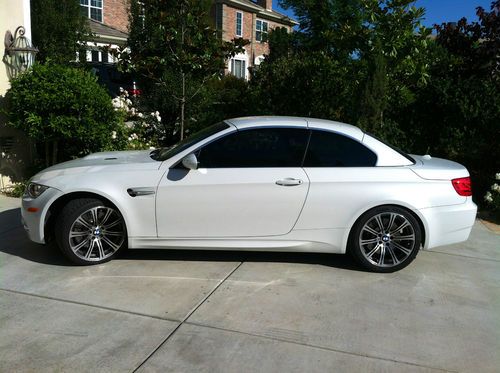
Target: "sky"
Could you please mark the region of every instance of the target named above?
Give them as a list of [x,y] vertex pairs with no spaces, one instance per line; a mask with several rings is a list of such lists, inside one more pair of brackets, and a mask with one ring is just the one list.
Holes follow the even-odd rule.
[[[417,6],[426,8],[426,14],[424,22],[424,25],[431,27],[435,24],[440,24],[446,22],[455,22],[465,16],[469,21],[477,21],[476,11],[476,7],[481,6],[489,11],[492,0],[416,0],[416,4]],[[273,0],[273,4],[275,9],[292,17],[293,19],[293,12],[281,9],[278,5],[278,0]]]

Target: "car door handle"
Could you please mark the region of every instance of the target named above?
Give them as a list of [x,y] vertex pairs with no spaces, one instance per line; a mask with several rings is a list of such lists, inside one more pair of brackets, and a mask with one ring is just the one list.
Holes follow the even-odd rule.
[[282,186],[297,186],[302,184],[303,182],[302,180],[293,178],[287,178],[280,180],[276,181],[276,184]]

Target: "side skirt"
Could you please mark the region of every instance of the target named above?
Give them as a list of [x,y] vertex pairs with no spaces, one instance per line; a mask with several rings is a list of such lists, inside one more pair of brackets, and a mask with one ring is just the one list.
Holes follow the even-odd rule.
[[180,249],[213,250],[235,250],[258,251],[295,252],[344,253],[346,248],[341,246],[346,230],[344,229],[321,229],[319,230],[294,230],[288,234],[283,236],[267,237],[242,237],[220,238],[159,238],[137,237],[129,237],[129,247],[136,249]]

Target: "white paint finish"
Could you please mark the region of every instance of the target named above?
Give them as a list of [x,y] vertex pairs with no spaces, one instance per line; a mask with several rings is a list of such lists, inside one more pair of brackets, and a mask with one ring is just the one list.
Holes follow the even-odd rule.
[[414,165],[411,161],[397,152],[393,150],[386,145],[380,141],[366,134],[365,134],[363,138],[363,143],[369,148],[376,153],[378,157],[377,162],[377,166],[405,166]]
[[[309,182],[302,168],[249,168],[247,169],[202,169],[191,171],[173,169],[166,173],[158,187],[157,200],[158,237],[238,237],[284,235],[292,229],[299,215],[306,198]],[[280,186],[275,183],[288,178],[301,180],[302,184],[295,186]]]
[[313,129],[325,130],[342,134],[357,140],[362,141],[364,133],[357,127],[347,124],[339,122],[319,119],[307,118],[308,128]]
[[468,171],[461,165],[455,162],[443,159],[424,156],[411,156],[418,161],[411,168],[416,174],[425,179],[432,180],[451,180],[457,178],[461,178],[468,177],[469,175]]
[[456,205],[428,208],[419,210],[419,213],[423,216],[423,220],[427,226],[427,235],[424,247],[426,249],[442,246],[454,243],[466,241],[468,238],[475,221],[477,208],[469,196],[466,203],[460,205]]
[[[370,208],[388,204],[402,206],[412,210],[422,220],[426,236],[425,248],[463,241],[468,237],[477,208],[469,198],[459,196],[451,184],[450,177],[465,177],[469,172],[462,166],[448,161],[419,159],[415,165],[401,166],[403,156],[375,139],[368,141],[385,167],[359,168],[305,168],[201,169],[193,171],[171,169],[185,156],[195,151],[205,144],[235,131],[255,127],[284,127],[313,128],[337,132],[361,141],[368,138],[358,128],[341,123],[293,117],[257,117],[227,120],[230,127],[194,145],[161,164],[151,159],[148,151],[99,153],[51,167],[36,175],[32,180],[61,191],[55,197],[49,192],[36,200],[24,199],[22,208],[39,207],[42,212],[25,219],[32,240],[43,243],[43,228],[48,208],[58,195],[79,192],[90,192],[108,199],[117,206],[125,218],[131,247],[145,248],[172,247],[292,251],[345,252],[350,229],[358,218]],[[157,194],[132,198],[127,192],[127,188],[145,188],[156,190]],[[301,179],[303,184],[289,187],[276,185],[276,181],[287,178]],[[428,180],[429,175],[440,175],[441,180]]]
[[269,117],[250,117],[231,119],[225,121],[235,126],[238,130],[250,128],[255,127],[277,127],[281,126],[292,127],[307,128],[307,121],[305,118],[289,117]]
[[412,210],[438,206],[461,204],[465,203],[467,197],[460,197],[454,190],[450,181],[424,182],[408,168],[390,167],[378,167],[374,168],[305,168],[311,184],[306,204],[295,228],[302,229],[350,228],[361,214],[373,207],[390,204],[401,205]]

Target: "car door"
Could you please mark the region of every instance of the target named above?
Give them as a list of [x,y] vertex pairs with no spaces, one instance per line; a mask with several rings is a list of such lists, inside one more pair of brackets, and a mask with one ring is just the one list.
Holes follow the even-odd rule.
[[291,231],[297,220],[305,201],[309,185],[307,175],[301,167],[309,135],[305,128],[253,128],[234,132],[217,139],[195,151],[199,164],[198,170],[186,170],[181,165],[170,169],[161,180],[157,193],[157,228],[159,237],[203,238],[218,237],[246,237],[283,235]]
[[303,165],[310,181],[310,187],[306,204],[294,229],[338,229],[343,235],[343,229],[349,228],[357,214],[380,201],[390,201],[400,199],[400,194],[405,192],[407,183],[417,176],[405,167],[376,167],[378,159],[377,154],[367,147],[361,142],[362,134],[356,139],[343,134],[325,130],[312,129],[310,141]]

